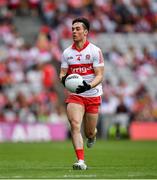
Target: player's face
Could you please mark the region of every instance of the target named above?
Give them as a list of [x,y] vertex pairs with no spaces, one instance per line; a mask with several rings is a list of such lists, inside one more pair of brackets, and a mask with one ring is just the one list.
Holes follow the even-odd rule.
[[72,35],[74,42],[76,42],[84,40],[84,37],[85,39],[88,33],[88,31],[86,30],[81,22],[77,22],[73,24],[72,27]]

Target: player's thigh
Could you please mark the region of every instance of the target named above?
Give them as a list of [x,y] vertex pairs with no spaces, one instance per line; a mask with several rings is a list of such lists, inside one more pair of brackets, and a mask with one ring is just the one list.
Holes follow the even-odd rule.
[[85,113],[84,120],[84,127],[85,133],[90,134],[88,133],[93,133],[94,132],[97,125],[98,115],[98,113]]
[[83,105],[75,103],[68,103],[67,106],[67,113],[68,119],[71,125],[76,125],[74,124],[78,125],[79,124],[80,126],[84,115],[85,109]]

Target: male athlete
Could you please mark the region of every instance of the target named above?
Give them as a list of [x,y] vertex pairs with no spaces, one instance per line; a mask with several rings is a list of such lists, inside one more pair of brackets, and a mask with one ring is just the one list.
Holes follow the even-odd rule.
[[83,170],[87,169],[87,165],[85,164],[84,157],[84,150],[83,139],[81,133],[81,127],[82,121],[84,124],[84,132],[87,139],[87,146],[88,148],[92,147],[96,140],[96,135],[97,131],[96,127],[97,123],[99,107],[101,103],[102,87],[101,83],[103,79],[104,73],[104,61],[102,53],[100,49],[96,46],[88,41],[87,37],[90,27],[89,21],[85,18],[81,17],[83,18],[78,18],[73,20],[72,25],[72,30],[73,44],[63,51],[62,60],[60,74],[60,79],[64,86],[67,75],[75,73],[80,74],[83,78],[83,84],[76,89],[76,93],[72,93],[68,96],[66,100],[67,106],[67,115],[70,123],[71,129],[72,142],[73,144],[78,161],[73,164],[73,169],[78,170]]

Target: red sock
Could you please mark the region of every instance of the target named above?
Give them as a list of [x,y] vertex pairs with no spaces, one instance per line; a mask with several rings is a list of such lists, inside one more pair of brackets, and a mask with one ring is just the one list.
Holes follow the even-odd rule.
[[78,160],[84,160],[84,149],[76,149],[75,152],[77,156]]

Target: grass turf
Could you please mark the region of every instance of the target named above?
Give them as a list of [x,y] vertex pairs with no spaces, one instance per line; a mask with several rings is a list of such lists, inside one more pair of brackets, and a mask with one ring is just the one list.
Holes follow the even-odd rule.
[[116,179],[114,178],[123,179],[153,179],[157,178],[157,142],[143,142],[121,141],[97,141],[96,145],[91,149],[87,149],[85,146],[85,156],[86,162],[89,168],[84,171],[72,170],[72,164],[76,161],[75,157],[71,142],[68,141],[64,142],[35,143],[0,143],[0,178],[15,178],[19,179],[26,178],[35,178],[68,179],[72,179],[76,178],[83,179],[89,178],[90,179]]

